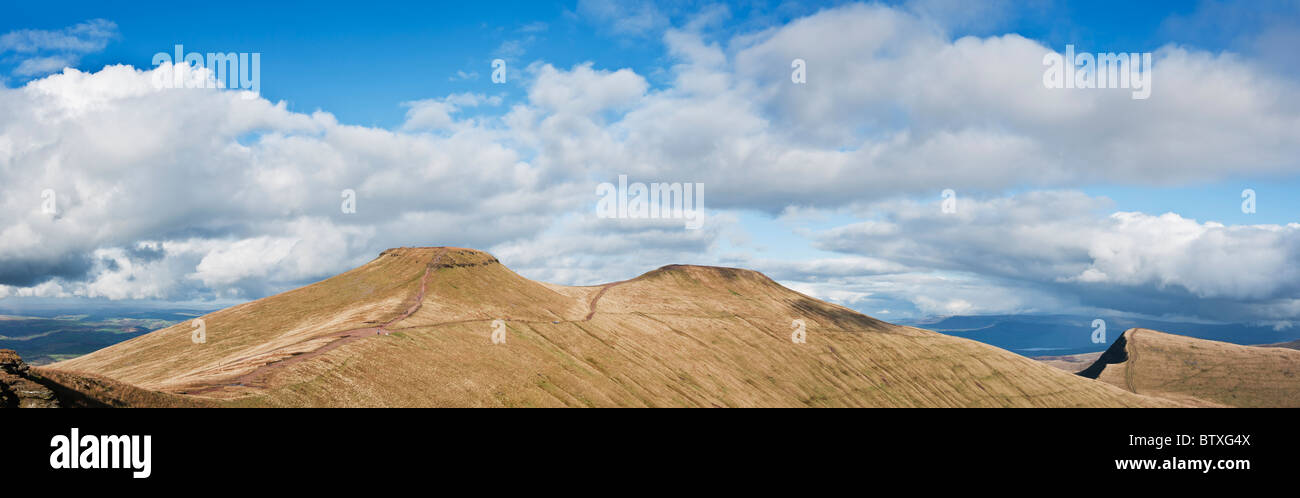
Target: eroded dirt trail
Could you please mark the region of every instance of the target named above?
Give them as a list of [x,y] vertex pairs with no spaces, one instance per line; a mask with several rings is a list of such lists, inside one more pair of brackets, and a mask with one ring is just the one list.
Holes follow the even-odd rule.
[[263,364],[251,371],[222,384],[190,390],[180,391],[181,394],[203,394],[231,387],[265,387],[264,380],[273,372],[298,362],[319,356],[344,345],[374,335],[386,335],[390,333],[389,328],[412,315],[420,309],[426,295],[429,278],[447,250],[442,248],[429,262],[421,279],[420,287],[414,298],[414,302],[405,312],[377,327],[370,327],[341,331],[317,337],[256,356],[272,356],[280,350],[323,338],[331,338],[328,342],[311,351],[296,353]]
[[1137,361],[1137,351],[1136,336],[1139,330],[1133,329],[1128,335],[1126,348],[1128,353],[1127,364],[1125,367],[1125,379],[1130,392],[1137,393],[1134,383],[1134,372]]
[[631,280],[625,280],[623,281],[615,282],[603,285],[599,291],[594,295],[589,304],[589,312],[582,321],[590,321],[593,317],[596,311],[596,307],[598,302],[609,289],[616,286],[627,282]]
[[426,266],[425,272],[421,279],[420,288],[413,304],[401,315],[385,323],[377,328],[377,333],[382,334],[387,333],[387,328],[409,317],[419,310],[424,300],[427,290],[427,286],[429,277],[440,262],[443,256],[446,252],[446,249],[441,249]]
[[[299,362],[317,357],[347,344],[370,336],[391,334],[394,330],[405,330],[394,326],[419,311],[424,301],[428,288],[429,279],[447,251],[443,249],[436,254],[427,265],[418,290],[414,297],[414,302],[402,313],[378,326],[347,330],[316,337],[266,353],[262,353],[254,356],[275,356],[277,351],[302,345],[307,342],[329,339],[324,344],[310,351],[295,353],[264,363],[251,371],[219,384],[200,388],[179,391],[179,393],[192,395],[209,393],[233,387],[267,387],[266,380],[269,376],[279,370]],[[596,313],[598,303],[609,289],[632,280],[625,280],[602,285],[589,302],[589,311],[580,321],[590,321]],[[483,321],[488,319],[470,319],[434,324],[432,326]],[[253,357],[243,357],[234,362],[244,361]],[[522,320],[530,323],[534,321]]]

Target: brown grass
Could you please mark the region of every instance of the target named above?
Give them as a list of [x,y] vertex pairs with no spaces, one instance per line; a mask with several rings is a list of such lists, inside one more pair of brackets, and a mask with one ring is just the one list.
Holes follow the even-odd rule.
[[53,390],[65,407],[78,408],[162,407],[213,407],[217,404],[203,399],[143,389],[96,375],[92,374],[68,372],[38,367],[33,367],[34,379]]
[[[363,267],[313,285],[208,315],[208,344],[190,344],[188,322],[50,367],[50,371],[87,372],[184,399],[224,406],[1018,406],[1172,406],[1178,403],[1130,393],[1109,384],[1073,375],[991,346],[919,329],[893,325],[782,287],[759,273],[740,269],[673,265],[612,286],[567,287],[530,281],[507,269],[486,253],[456,248],[405,248],[390,250]],[[426,265],[438,254],[444,255],[429,276],[427,294],[417,312],[388,327],[392,334],[362,338],[321,353],[321,347],[342,331],[372,326],[401,315],[411,305]],[[507,343],[494,346],[490,339],[492,320],[507,321]],[[807,344],[793,344],[790,337],[794,318],[807,322]],[[260,368],[266,374],[258,385],[231,385],[234,379]],[[319,354],[297,362],[282,361],[296,354]],[[174,394],[202,390],[198,397]]]
[[1090,369],[1098,379],[1136,393],[1202,406],[1267,407],[1300,407],[1300,351],[1282,348],[1243,346],[1170,334],[1146,329],[1130,329],[1123,334],[1125,361],[1107,364],[1104,357]]
[[1098,360],[1102,353],[1099,352],[1095,353],[1087,353],[1071,355],[1047,356],[1036,356],[1031,358],[1046,365],[1072,373],[1077,373],[1083,371]]

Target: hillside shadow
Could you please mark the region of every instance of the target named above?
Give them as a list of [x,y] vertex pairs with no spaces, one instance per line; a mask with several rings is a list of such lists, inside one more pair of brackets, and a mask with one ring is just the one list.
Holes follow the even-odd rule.
[[65,408],[112,408],[114,406],[94,398],[84,393],[64,385],[52,379],[37,374],[27,377],[31,380],[45,387],[54,393],[61,406]]
[[1075,374],[1080,376],[1092,379],[1097,379],[1107,365],[1122,363],[1128,361],[1128,356],[1126,348],[1127,334],[1121,334],[1112,344],[1091,366]]

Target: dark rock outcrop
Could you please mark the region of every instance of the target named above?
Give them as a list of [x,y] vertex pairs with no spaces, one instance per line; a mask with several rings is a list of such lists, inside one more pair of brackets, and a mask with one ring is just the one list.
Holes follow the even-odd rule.
[[28,366],[15,351],[7,349],[0,349],[0,407],[7,408],[57,408],[61,406],[54,392],[31,378]]

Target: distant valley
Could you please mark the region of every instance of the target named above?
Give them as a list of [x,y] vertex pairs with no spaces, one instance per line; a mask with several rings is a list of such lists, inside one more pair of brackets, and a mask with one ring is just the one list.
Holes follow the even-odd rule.
[[0,349],[13,349],[32,365],[41,365],[73,358],[177,323],[210,311],[206,310],[147,309],[125,308],[118,310],[47,309],[33,310],[0,310]]

